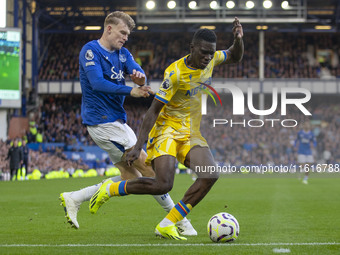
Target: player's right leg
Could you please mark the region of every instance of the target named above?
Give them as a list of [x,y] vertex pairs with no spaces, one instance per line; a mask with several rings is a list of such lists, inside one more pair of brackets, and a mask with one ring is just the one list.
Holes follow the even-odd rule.
[[[89,133],[91,137],[98,146],[107,152],[112,162],[121,172],[121,176],[112,177],[111,180],[115,182],[126,179],[138,177],[142,175],[133,167],[128,168],[125,162],[121,161],[125,150],[122,144],[135,142],[136,138],[128,134],[124,133],[125,131],[122,127],[122,123],[118,122],[107,123],[91,127],[87,127]],[[79,228],[79,224],[77,220],[77,214],[81,204],[86,201],[89,201],[93,195],[97,192],[102,183],[86,187],[77,191],[60,193],[61,204],[64,208],[66,218],[68,223],[70,223],[72,227]]]
[[304,176],[302,182],[304,184],[308,184],[309,172],[311,171],[310,167],[311,168],[312,163],[305,163],[303,168],[304,170]]
[[[90,201],[91,197],[96,193],[105,180],[103,182],[90,186],[84,188],[76,191],[68,192],[61,193],[59,199],[61,200],[61,204],[64,208],[65,214],[67,221],[72,227],[77,229],[79,228],[79,224],[77,220],[77,214],[79,210],[80,206],[83,202]],[[120,161],[114,165],[121,171],[121,176],[117,176],[107,179],[115,182],[141,177],[141,172],[137,171],[135,167],[129,167],[125,161]],[[113,162],[117,159],[116,155],[120,153],[113,149],[111,150],[106,150],[108,153],[110,158]],[[160,206],[171,207],[167,205],[171,202],[173,207],[173,203],[170,197],[164,200],[158,202],[162,205]],[[148,172],[144,169],[143,173],[154,176],[154,172],[150,166],[152,173]]]
[[[164,155],[154,159],[153,162],[156,175],[155,178],[144,178],[144,177],[131,180],[124,182],[113,183],[111,182],[107,182],[103,184],[95,195],[91,198],[90,205],[93,206],[90,210],[94,214],[108,198],[114,196],[124,196],[130,194],[143,194],[160,195],[169,192],[172,188],[174,179],[176,158],[174,156]],[[155,232],[157,236],[177,240],[186,240],[186,238],[179,235],[174,221],[165,225],[161,223],[156,227]]]
[[[95,185],[89,186],[79,190],[70,192],[65,192],[61,193],[59,198],[64,209],[66,218],[68,223],[74,228],[78,229],[79,228],[79,224],[77,220],[77,214],[80,208],[80,205],[84,202],[89,201],[94,194],[98,190],[102,183],[100,183]],[[109,179],[110,180],[115,182],[122,181],[121,176],[116,176]]]

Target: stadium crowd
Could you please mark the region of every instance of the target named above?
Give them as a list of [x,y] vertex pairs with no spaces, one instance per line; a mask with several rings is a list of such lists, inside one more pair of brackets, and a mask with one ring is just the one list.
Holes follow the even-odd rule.
[[[216,160],[222,164],[230,165],[285,164],[296,163],[296,149],[294,143],[298,131],[304,121],[311,121],[314,133],[317,138],[316,159],[320,162],[331,163],[340,162],[340,146],[338,142],[340,138],[340,106],[336,103],[337,98],[330,96],[318,96],[307,108],[313,114],[311,119],[305,119],[304,115],[297,108],[291,107],[284,119],[296,119],[299,125],[293,128],[286,128],[276,121],[273,128],[271,122],[265,122],[264,126],[260,128],[249,127],[247,123],[249,119],[260,119],[247,111],[244,117],[231,116],[231,105],[220,107],[208,106],[212,111],[202,118],[201,129],[209,144]],[[44,142],[60,142],[65,144],[95,145],[81,123],[80,108],[80,96],[67,97],[63,96],[48,96],[42,101],[38,112],[35,117],[36,124],[43,134]],[[45,151],[30,151],[30,168],[38,168],[45,172],[62,168],[66,170],[71,168],[76,169],[80,167],[85,169],[89,168],[80,161],[67,160],[61,147]],[[128,123],[137,134],[142,120],[150,101],[142,103],[137,100],[128,101],[125,106],[128,117]],[[6,158],[10,143],[0,141],[1,169],[6,168]],[[212,126],[214,118],[228,119],[229,124]],[[266,116],[266,119],[283,119],[278,108],[275,114]],[[221,98],[223,102],[230,102],[230,98],[225,95]],[[246,122],[245,126],[238,124],[230,126],[231,118],[234,123]],[[258,122],[253,124],[258,126]]]
[[[223,125],[216,126],[211,133],[212,118],[233,119],[233,121],[243,121],[230,115],[231,109],[227,107],[216,108],[213,116],[204,116],[202,123],[202,132],[205,136],[217,161],[224,164],[240,165],[249,164],[287,164],[296,162],[296,151],[293,147],[295,138],[300,126],[293,128],[283,128],[278,122],[273,128],[268,124],[260,128]],[[265,78],[305,78],[340,77],[340,67],[339,63],[340,49],[338,42],[340,38],[340,33],[327,34],[315,33],[273,33],[267,32],[265,36]],[[67,145],[84,146],[95,145],[82,123],[80,112],[81,96],[77,95],[67,96],[54,95],[41,97],[38,109],[30,120],[40,137],[38,142],[51,143],[63,143]],[[133,32],[126,46],[146,72],[149,81],[162,79],[165,68],[172,62],[188,53],[191,34],[187,33],[151,33]],[[41,39],[45,54],[39,72],[39,79],[52,81],[61,80],[79,80],[78,56],[81,46],[90,40],[98,39],[100,34],[62,34],[48,35]],[[316,154],[319,162],[340,162],[340,146],[336,141],[340,140],[339,128],[340,124],[339,107],[335,99],[329,100],[329,96],[321,96],[309,106],[313,115],[312,120],[313,130],[317,138],[318,144]],[[257,33],[246,33],[244,42],[246,49],[242,63],[235,65],[223,65],[215,68],[213,78],[258,78],[259,41]],[[88,168],[82,161],[69,161],[63,153],[63,148],[51,148],[46,151],[30,151],[30,169],[38,168],[45,172],[55,169],[67,169]],[[132,100],[125,105],[128,117],[128,123],[137,134],[143,117],[151,101],[136,101]],[[8,168],[7,154],[11,140],[0,141],[0,170]],[[226,49],[232,42],[231,33],[218,33],[217,49]],[[306,120],[300,112],[292,110],[285,118],[295,119],[300,123]],[[26,137],[29,143],[36,142],[36,134],[28,132]],[[258,116],[253,116],[248,112],[242,118],[246,121],[250,119],[258,119]],[[281,116],[266,116],[270,118],[281,118]]]
[[[37,151],[29,150],[29,162],[28,169],[25,170],[29,173],[36,169],[40,170],[42,172],[47,173],[53,170],[59,170],[61,169],[65,171],[72,172],[77,169],[88,169],[89,167],[84,163],[83,163],[81,159],[77,161],[67,159],[60,148],[56,148],[56,150],[52,151],[43,152],[41,148]],[[7,158],[9,149],[10,149],[13,140],[9,139],[5,141],[0,140],[0,172],[7,172],[9,169],[9,162]],[[15,138],[20,141],[21,141],[21,138]]]
[[[340,77],[340,67],[339,62],[340,48],[338,43],[340,34],[304,33],[269,33],[265,33],[265,78],[320,78]],[[189,53],[190,33],[148,33],[146,37],[144,33],[136,32],[131,34],[129,40],[125,45],[144,69],[149,80],[156,79],[162,79],[163,73],[166,67],[175,60]],[[39,72],[39,80],[79,80],[78,70],[79,68],[78,55],[82,45],[91,40],[99,38],[99,34],[57,34],[42,39],[47,50]],[[244,42],[246,48],[242,63],[235,65],[225,65],[215,68],[214,78],[259,78],[258,72],[259,46],[258,33],[246,33]],[[233,39],[231,33],[218,33],[217,49],[225,49],[231,45]]]

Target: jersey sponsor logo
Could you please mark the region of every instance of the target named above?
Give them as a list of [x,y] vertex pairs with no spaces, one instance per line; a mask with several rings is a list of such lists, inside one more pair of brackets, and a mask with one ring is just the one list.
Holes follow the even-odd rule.
[[87,50],[85,54],[85,58],[88,60],[92,60],[94,57],[94,55],[91,49],[90,49],[88,50]]
[[119,54],[119,59],[122,63],[126,62],[127,59],[125,55],[123,54]]
[[170,78],[175,72],[173,71],[171,71],[169,75]]
[[114,65],[111,69],[112,75],[111,74],[111,79],[120,81],[124,79],[125,79],[124,76],[124,74],[122,70],[119,70],[118,74],[114,69],[115,68]]
[[165,79],[161,85],[161,89],[162,88],[165,90],[167,90],[170,86],[169,80],[167,79]]
[[93,61],[89,61],[91,62],[88,62],[84,65],[88,66],[95,65],[95,62]]
[[185,95],[186,96],[195,96],[197,93],[205,88],[204,84],[202,84],[192,89],[188,90],[187,91]]
[[[185,96],[194,96],[200,91],[205,89],[205,87],[209,87],[210,84],[211,86],[212,80],[211,76],[210,78],[209,78],[204,82],[198,82],[199,86],[196,87],[191,89],[186,92]],[[189,76],[190,82],[192,78],[192,77],[191,73]]]

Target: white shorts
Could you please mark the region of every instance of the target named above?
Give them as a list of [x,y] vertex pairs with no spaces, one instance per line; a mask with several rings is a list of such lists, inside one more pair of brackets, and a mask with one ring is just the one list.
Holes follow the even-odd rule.
[[314,163],[314,159],[313,155],[310,155],[298,154],[298,158],[297,160],[299,164]]
[[126,123],[121,123],[119,120],[114,122],[106,123],[93,126],[87,126],[87,129],[91,137],[97,145],[108,153],[111,160],[113,164],[120,162],[123,155],[125,151],[129,149],[135,145],[137,140],[136,136],[134,132]]

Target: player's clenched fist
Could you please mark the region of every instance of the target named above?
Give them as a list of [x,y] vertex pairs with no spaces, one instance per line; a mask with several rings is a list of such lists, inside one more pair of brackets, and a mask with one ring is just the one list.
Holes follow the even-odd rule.
[[154,93],[151,89],[151,87],[147,86],[143,86],[141,87],[137,87],[132,89],[130,93],[131,96],[134,97],[148,97],[151,95],[149,94],[154,94]]

